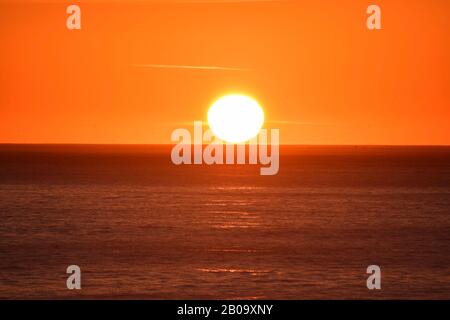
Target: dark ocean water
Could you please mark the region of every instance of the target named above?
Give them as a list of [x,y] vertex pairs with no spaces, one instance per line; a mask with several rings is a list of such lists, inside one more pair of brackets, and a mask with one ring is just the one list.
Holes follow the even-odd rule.
[[[177,299],[208,298],[336,299],[347,298],[450,298],[450,147],[285,147],[281,149],[280,172],[275,176],[259,176],[259,166],[174,166],[170,160],[170,148],[162,146],[12,146],[0,145],[0,298],[173,298]],[[366,267],[372,264],[380,265],[382,272],[382,290],[370,292],[366,287]],[[80,265],[82,273],[82,290],[66,290],[66,267],[72,264]]]

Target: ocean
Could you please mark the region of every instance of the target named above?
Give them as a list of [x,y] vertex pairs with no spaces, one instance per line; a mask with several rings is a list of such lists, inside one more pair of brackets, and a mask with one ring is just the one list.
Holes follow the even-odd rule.
[[[173,165],[170,156],[170,146],[134,145],[0,145],[0,299],[349,299],[450,299],[450,147],[282,146],[280,152],[280,170],[276,176],[260,176],[260,165]],[[70,264],[81,267],[81,290],[68,290],[66,269]],[[367,290],[368,265],[378,265],[381,269],[381,290]]]

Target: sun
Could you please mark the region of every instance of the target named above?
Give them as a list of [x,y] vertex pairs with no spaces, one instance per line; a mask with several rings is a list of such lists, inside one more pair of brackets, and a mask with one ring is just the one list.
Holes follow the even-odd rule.
[[208,120],[209,126],[215,136],[220,139],[228,143],[243,143],[255,137],[259,132],[264,122],[264,113],[258,102],[252,98],[244,95],[236,94],[231,94],[222,97],[212,104],[208,111]]

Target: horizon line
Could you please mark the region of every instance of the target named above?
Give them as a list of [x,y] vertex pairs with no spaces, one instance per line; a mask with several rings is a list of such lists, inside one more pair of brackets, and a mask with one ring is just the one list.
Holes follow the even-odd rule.
[[[61,142],[51,143],[44,142],[42,143],[0,142],[0,146],[173,146],[179,143],[59,143]],[[301,146],[334,147],[450,147],[450,144],[309,144],[286,143],[282,144],[279,144],[279,146]],[[232,145],[246,145],[249,143],[236,143]],[[201,145],[208,145],[208,143],[204,143]]]

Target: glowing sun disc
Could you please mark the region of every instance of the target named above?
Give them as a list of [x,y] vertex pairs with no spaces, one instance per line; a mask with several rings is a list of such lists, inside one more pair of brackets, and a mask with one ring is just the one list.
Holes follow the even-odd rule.
[[248,141],[258,134],[264,122],[264,113],[257,101],[247,96],[236,94],[231,94],[220,98],[209,108],[208,115],[208,120],[209,126],[213,133],[216,137],[229,143],[240,143]]

